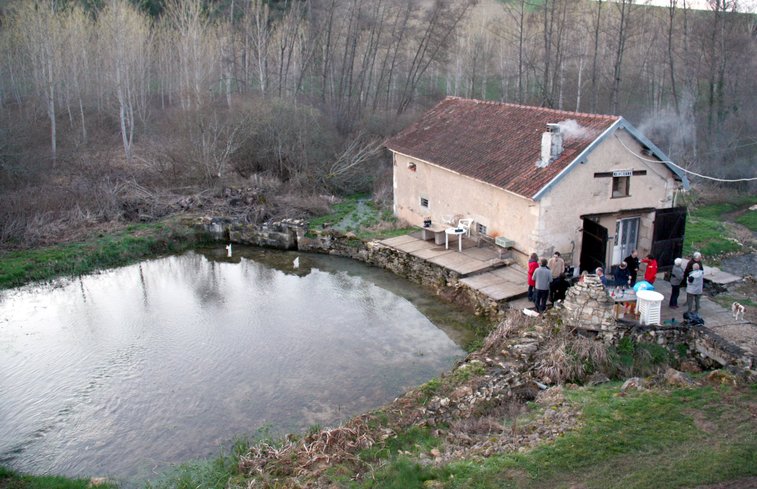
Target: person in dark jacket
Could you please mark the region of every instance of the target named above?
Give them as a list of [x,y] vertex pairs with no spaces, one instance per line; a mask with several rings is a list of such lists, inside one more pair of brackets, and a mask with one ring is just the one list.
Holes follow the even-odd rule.
[[540,314],[546,310],[547,301],[550,291],[550,285],[552,281],[552,273],[547,266],[547,259],[543,258],[540,263],[540,267],[534,271],[533,276],[536,292],[536,309]]
[[624,259],[624,261],[626,264],[630,278],[630,286],[634,286],[637,280],[637,276],[640,266],[640,261],[638,257],[638,250],[633,250],[629,256]]
[[630,284],[630,274],[626,262],[621,262],[618,268],[615,272],[613,278],[614,278],[613,283],[616,286],[625,287]]

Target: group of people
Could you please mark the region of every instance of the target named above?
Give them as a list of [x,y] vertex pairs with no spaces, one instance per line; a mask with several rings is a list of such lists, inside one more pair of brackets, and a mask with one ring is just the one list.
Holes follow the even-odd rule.
[[549,260],[545,258],[539,259],[537,253],[532,253],[529,259],[528,266],[528,299],[534,303],[537,311],[541,313],[545,311],[547,306],[547,300],[553,303],[564,297],[565,289],[565,276],[566,266],[564,260],[559,252],[555,252]]
[[632,287],[637,283],[638,275],[642,263],[646,263],[646,269],[644,275],[644,280],[654,285],[658,271],[658,264],[655,258],[652,254],[648,254],[644,259],[638,259],[638,250],[633,250],[630,255],[625,258],[620,264],[614,275],[614,285],[621,286],[628,286]]
[[683,262],[682,258],[676,258],[670,275],[671,291],[671,296],[669,302],[669,307],[673,309],[678,309],[678,300],[682,286],[687,294],[687,313],[696,312],[698,315],[700,304],[700,298],[703,293],[704,285],[704,266],[702,260],[702,254],[696,251],[686,265],[685,269],[681,266]]
[[[704,267],[702,261],[702,256],[701,252],[695,252],[686,265],[685,270],[682,266],[683,258],[675,258],[674,266],[670,274],[671,292],[668,306],[673,309],[678,309],[678,300],[682,286],[687,295],[687,309],[688,313],[696,312],[698,314],[700,306],[700,298],[703,293],[704,285]],[[654,284],[658,270],[658,263],[652,254],[639,261],[637,250],[633,250],[631,254],[624,259],[615,275],[615,284],[634,286],[637,280],[637,276],[641,263],[646,263],[647,267],[644,276],[644,281]]]
[[[566,265],[559,252],[555,252],[549,260],[545,258],[539,259],[536,253],[531,254],[528,264],[528,299],[534,303],[537,311],[541,313],[546,310],[548,300],[553,303],[564,297],[564,289]],[[671,291],[669,308],[678,309],[678,300],[682,287],[687,295],[687,311],[699,313],[700,301],[704,286],[704,269],[701,252],[695,252],[684,269],[682,266],[683,260],[677,257],[670,275]],[[646,265],[644,280],[653,285],[657,279],[658,263],[654,256],[648,253],[644,259],[639,259],[637,250],[633,250],[619,265],[613,276],[613,285],[633,287],[637,284],[638,274],[642,263]],[[603,285],[607,286],[607,279],[602,268],[598,267],[595,271]]]

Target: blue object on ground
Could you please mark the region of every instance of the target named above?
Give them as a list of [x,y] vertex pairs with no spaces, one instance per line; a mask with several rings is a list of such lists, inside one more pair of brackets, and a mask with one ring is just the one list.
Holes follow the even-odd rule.
[[654,290],[654,288],[653,284],[652,284],[647,281],[638,281],[633,287],[633,288],[635,292],[639,292],[641,290]]

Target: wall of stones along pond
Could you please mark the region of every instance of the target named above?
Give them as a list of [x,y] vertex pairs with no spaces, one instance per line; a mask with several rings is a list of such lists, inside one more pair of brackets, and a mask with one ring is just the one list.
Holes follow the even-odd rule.
[[[313,253],[322,253],[349,258],[392,271],[396,275],[430,289],[445,299],[469,309],[476,315],[498,322],[509,307],[506,302],[498,302],[460,282],[458,273],[374,241],[364,241],[351,234],[328,230],[308,233],[307,221],[290,219],[258,225],[244,224],[221,218],[202,218],[186,224],[219,240],[229,240],[235,243],[286,250],[296,250]],[[623,337],[629,337],[638,342],[655,343],[678,353],[683,351],[707,368],[724,366],[753,376],[757,361],[752,355],[720,338],[717,334],[705,327],[665,326],[641,326],[636,323],[615,320],[612,311],[613,303],[596,276],[591,275],[569,289],[562,307],[556,309],[557,316],[563,323],[609,344],[617,344]]]

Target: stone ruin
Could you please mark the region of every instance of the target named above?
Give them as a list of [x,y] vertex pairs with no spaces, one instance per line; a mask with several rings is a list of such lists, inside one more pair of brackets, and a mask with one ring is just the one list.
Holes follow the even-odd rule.
[[563,303],[562,317],[564,322],[571,325],[585,330],[601,332],[614,332],[616,328],[616,322],[613,315],[613,309],[614,301],[610,298],[600,280],[596,275],[585,275],[582,281],[569,288]]

